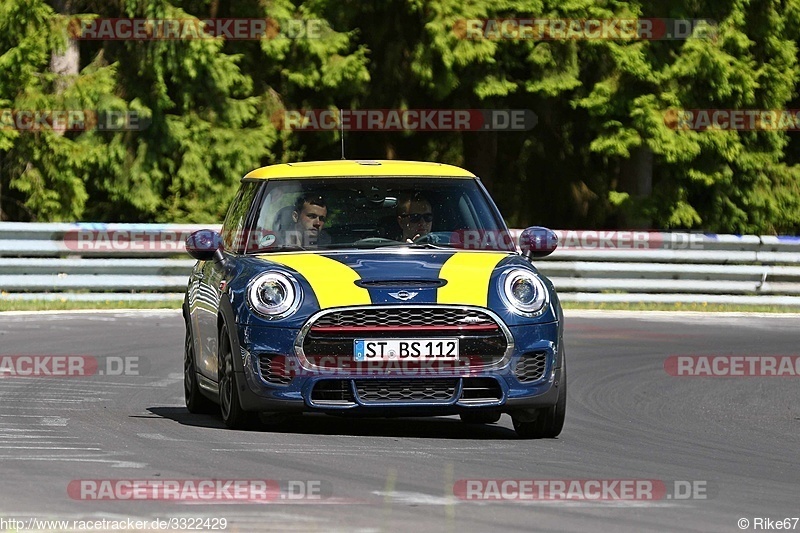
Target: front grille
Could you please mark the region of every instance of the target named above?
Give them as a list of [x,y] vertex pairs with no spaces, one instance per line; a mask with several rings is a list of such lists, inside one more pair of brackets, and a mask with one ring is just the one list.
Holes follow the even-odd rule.
[[398,307],[378,306],[369,308],[348,309],[327,313],[314,322],[314,328],[337,327],[360,327],[367,326],[381,328],[390,328],[394,326],[416,327],[423,326],[434,326],[481,325],[495,328],[498,326],[491,317],[480,310],[432,306],[428,307],[419,307],[403,306]]
[[398,306],[379,306],[342,309],[324,312],[316,317],[305,327],[301,342],[304,355],[311,365],[344,368],[348,368],[353,357],[355,339],[374,338],[399,338],[404,339],[446,337],[458,336],[459,340],[461,361],[458,365],[479,368],[497,363],[504,359],[509,348],[509,338],[499,323],[487,312],[480,309],[431,305],[427,306],[402,305]]
[[316,383],[311,394],[311,400],[318,404],[329,404],[334,405],[351,404],[355,403],[350,382],[349,380],[324,380]]
[[387,379],[378,379],[374,380],[355,380],[358,397],[363,403],[408,402],[448,402],[453,399],[458,383],[458,379],[417,379],[413,380]]
[[519,381],[524,383],[536,381],[542,378],[545,372],[547,352],[533,352],[533,353],[522,354],[514,370],[514,374]]
[[290,373],[287,369],[286,360],[285,356],[281,355],[261,354],[259,357],[259,367],[262,379],[269,383],[279,385],[286,385],[290,383],[292,379]]

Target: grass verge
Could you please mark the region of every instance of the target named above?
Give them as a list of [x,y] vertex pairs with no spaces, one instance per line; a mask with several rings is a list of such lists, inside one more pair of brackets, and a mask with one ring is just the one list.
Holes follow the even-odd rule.
[[[672,304],[660,303],[580,302],[569,302],[562,302],[564,309],[626,310],[631,311],[686,311],[709,312],[747,312],[770,313],[800,313],[800,308],[788,306],[744,305],[677,303]],[[6,300],[0,299],[0,311],[35,311],[58,310],[112,309],[180,309],[182,300],[158,301],[131,301],[109,300],[96,301],[40,300]]]
[[42,311],[65,310],[102,309],[181,309],[182,300],[156,301],[128,301],[112,300],[90,301],[48,300],[0,300],[0,311]]
[[562,302],[562,308],[567,309],[619,310],[634,311],[684,311],[707,312],[743,312],[766,313],[800,313],[800,308],[789,306],[751,305],[739,305],[704,303],[634,303],[612,302]]

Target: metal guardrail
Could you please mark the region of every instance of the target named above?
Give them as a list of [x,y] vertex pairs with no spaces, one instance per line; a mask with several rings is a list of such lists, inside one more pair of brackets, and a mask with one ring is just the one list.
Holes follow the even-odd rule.
[[[709,235],[685,233],[634,232],[559,231],[559,248],[550,256],[535,262],[540,271],[552,280],[563,301],[758,304],[800,306],[800,237]],[[184,240],[191,232],[214,225],[0,223],[0,299],[137,300],[165,300],[182,299],[193,260],[185,254]],[[516,238],[520,230],[511,230]]]

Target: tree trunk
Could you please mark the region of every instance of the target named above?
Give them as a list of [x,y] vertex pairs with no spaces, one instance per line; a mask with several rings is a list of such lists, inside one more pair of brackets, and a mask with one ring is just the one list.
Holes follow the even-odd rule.
[[[653,152],[644,145],[631,150],[631,157],[620,166],[620,186],[621,190],[628,193],[635,200],[652,195],[653,171]],[[630,214],[623,214],[623,222],[629,229],[645,229],[650,227],[652,221]]]
[[[59,53],[53,53],[50,63],[50,68],[53,73],[60,75],[56,82],[56,93],[61,93],[68,87],[71,82],[71,76],[76,76],[79,72],[79,63],[80,61],[78,40],[69,36],[65,50]],[[56,12],[62,15],[70,15],[74,14],[74,9],[72,4],[72,0],[54,0],[53,7]]]
[[462,138],[464,157],[464,166],[479,177],[490,193],[494,193],[493,188],[495,184],[495,177],[497,170],[497,132],[466,132],[462,134]]

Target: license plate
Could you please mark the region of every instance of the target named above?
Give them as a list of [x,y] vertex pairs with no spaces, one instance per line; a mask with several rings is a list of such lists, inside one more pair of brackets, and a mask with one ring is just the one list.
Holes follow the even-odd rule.
[[457,360],[459,356],[459,338],[432,338],[420,339],[354,339],[354,361],[388,360],[418,360],[425,359],[448,360]]

